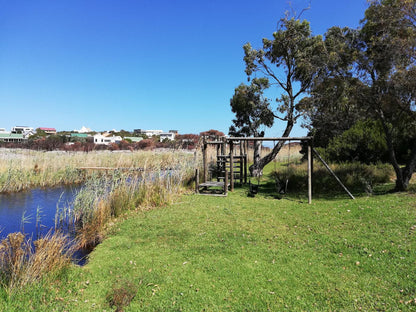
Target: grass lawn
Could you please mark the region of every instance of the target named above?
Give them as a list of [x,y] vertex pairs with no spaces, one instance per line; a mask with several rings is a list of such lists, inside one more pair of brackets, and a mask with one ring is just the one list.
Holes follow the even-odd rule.
[[135,213],[114,225],[108,238],[91,254],[89,263],[84,267],[73,267],[56,278],[56,282],[32,286],[10,298],[0,292],[0,308],[4,311],[24,311],[32,309],[40,311],[114,311],[117,305],[127,311],[311,311],[399,310],[410,311],[416,309],[416,196],[403,193],[359,197],[354,201],[345,196],[314,199],[312,205],[308,205],[306,196],[287,196],[279,200],[261,190],[255,198],[247,197],[247,188],[237,189],[226,198],[192,195],[185,195],[175,204],[150,211]]

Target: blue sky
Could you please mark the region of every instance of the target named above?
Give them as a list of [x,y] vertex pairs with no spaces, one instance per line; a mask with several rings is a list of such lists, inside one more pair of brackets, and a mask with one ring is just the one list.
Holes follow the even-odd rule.
[[[262,37],[271,38],[278,21],[287,10],[301,11],[310,2],[305,0],[273,0],[209,0],[36,0],[0,0],[0,126],[9,129],[17,124],[35,127],[55,127],[58,131],[78,129],[85,126],[97,131],[115,129],[119,130],[148,129],[177,130],[181,133],[197,133],[213,128],[227,133],[233,117],[229,104],[235,88],[246,79],[242,45],[249,42],[256,48],[260,47]],[[301,16],[310,21],[313,34],[323,34],[331,25],[357,27],[367,6],[366,0],[311,0],[311,8]],[[269,136],[281,136],[281,127],[277,125],[265,132]],[[297,127],[292,135],[305,135],[306,131]]]

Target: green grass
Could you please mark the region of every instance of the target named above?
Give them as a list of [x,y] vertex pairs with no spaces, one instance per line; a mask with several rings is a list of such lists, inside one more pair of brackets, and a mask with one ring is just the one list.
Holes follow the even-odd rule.
[[52,282],[34,285],[10,297],[0,291],[0,310],[7,311],[33,310],[38,311],[113,311],[118,307],[127,311],[326,311],[398,311],[411,311],[416,309],[416,196],[405,193],[358,197],[354,202],[345,195],[314,199],[312,205],[307,204],[306,194],[288,195],[279,201],[273,197],[273,189],[266,179],[261,186],[260,194],[253,198],[247,197],[247,188],[240,188],[226,198],[186,195],[174,204],[149,211],[133,212],[123,221],[116,222],[112,227],[110,236],[91,254],[89,263],[84,267],[74,267],[64,272]]

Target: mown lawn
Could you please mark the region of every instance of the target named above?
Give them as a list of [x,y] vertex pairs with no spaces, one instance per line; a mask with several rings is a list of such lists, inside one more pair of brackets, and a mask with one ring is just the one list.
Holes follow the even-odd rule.
[[316,199],[308,206],[306,196],[287,196],[279,200],[268,194],[260,194],[253,198],[247,197],[247,189],[238,189],[225,198],[191,195],[184,196],[176,204],[150,211],[135,213],[113,226],[111,235],[91,254],[89,263],[83,268],[74,267],[58,276],[55,282],[31,287],[9,298],[3,294],[0,303],[3,311],[24,311],[32,309],[38,311],[115,311],[117,304],[126,311],[314,311],[397,310],[410,311],[416,309],[416,196],[403,193],[359,197],[354,201],[345,197]]

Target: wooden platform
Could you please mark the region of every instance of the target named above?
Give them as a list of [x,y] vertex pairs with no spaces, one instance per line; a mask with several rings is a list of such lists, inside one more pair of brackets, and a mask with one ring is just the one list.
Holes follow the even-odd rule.
[[224,188],[224,182],[208,181],[210,182],[201,183],[200,182],[199,187],[219,187]]
[[[209,182],[199,183],[197,193],[201,195],[223,196],[227,196],[227,192],[225,192],[224,182],[208,181]],[[227,188],[229,187],[229,183],[227,183]]]

